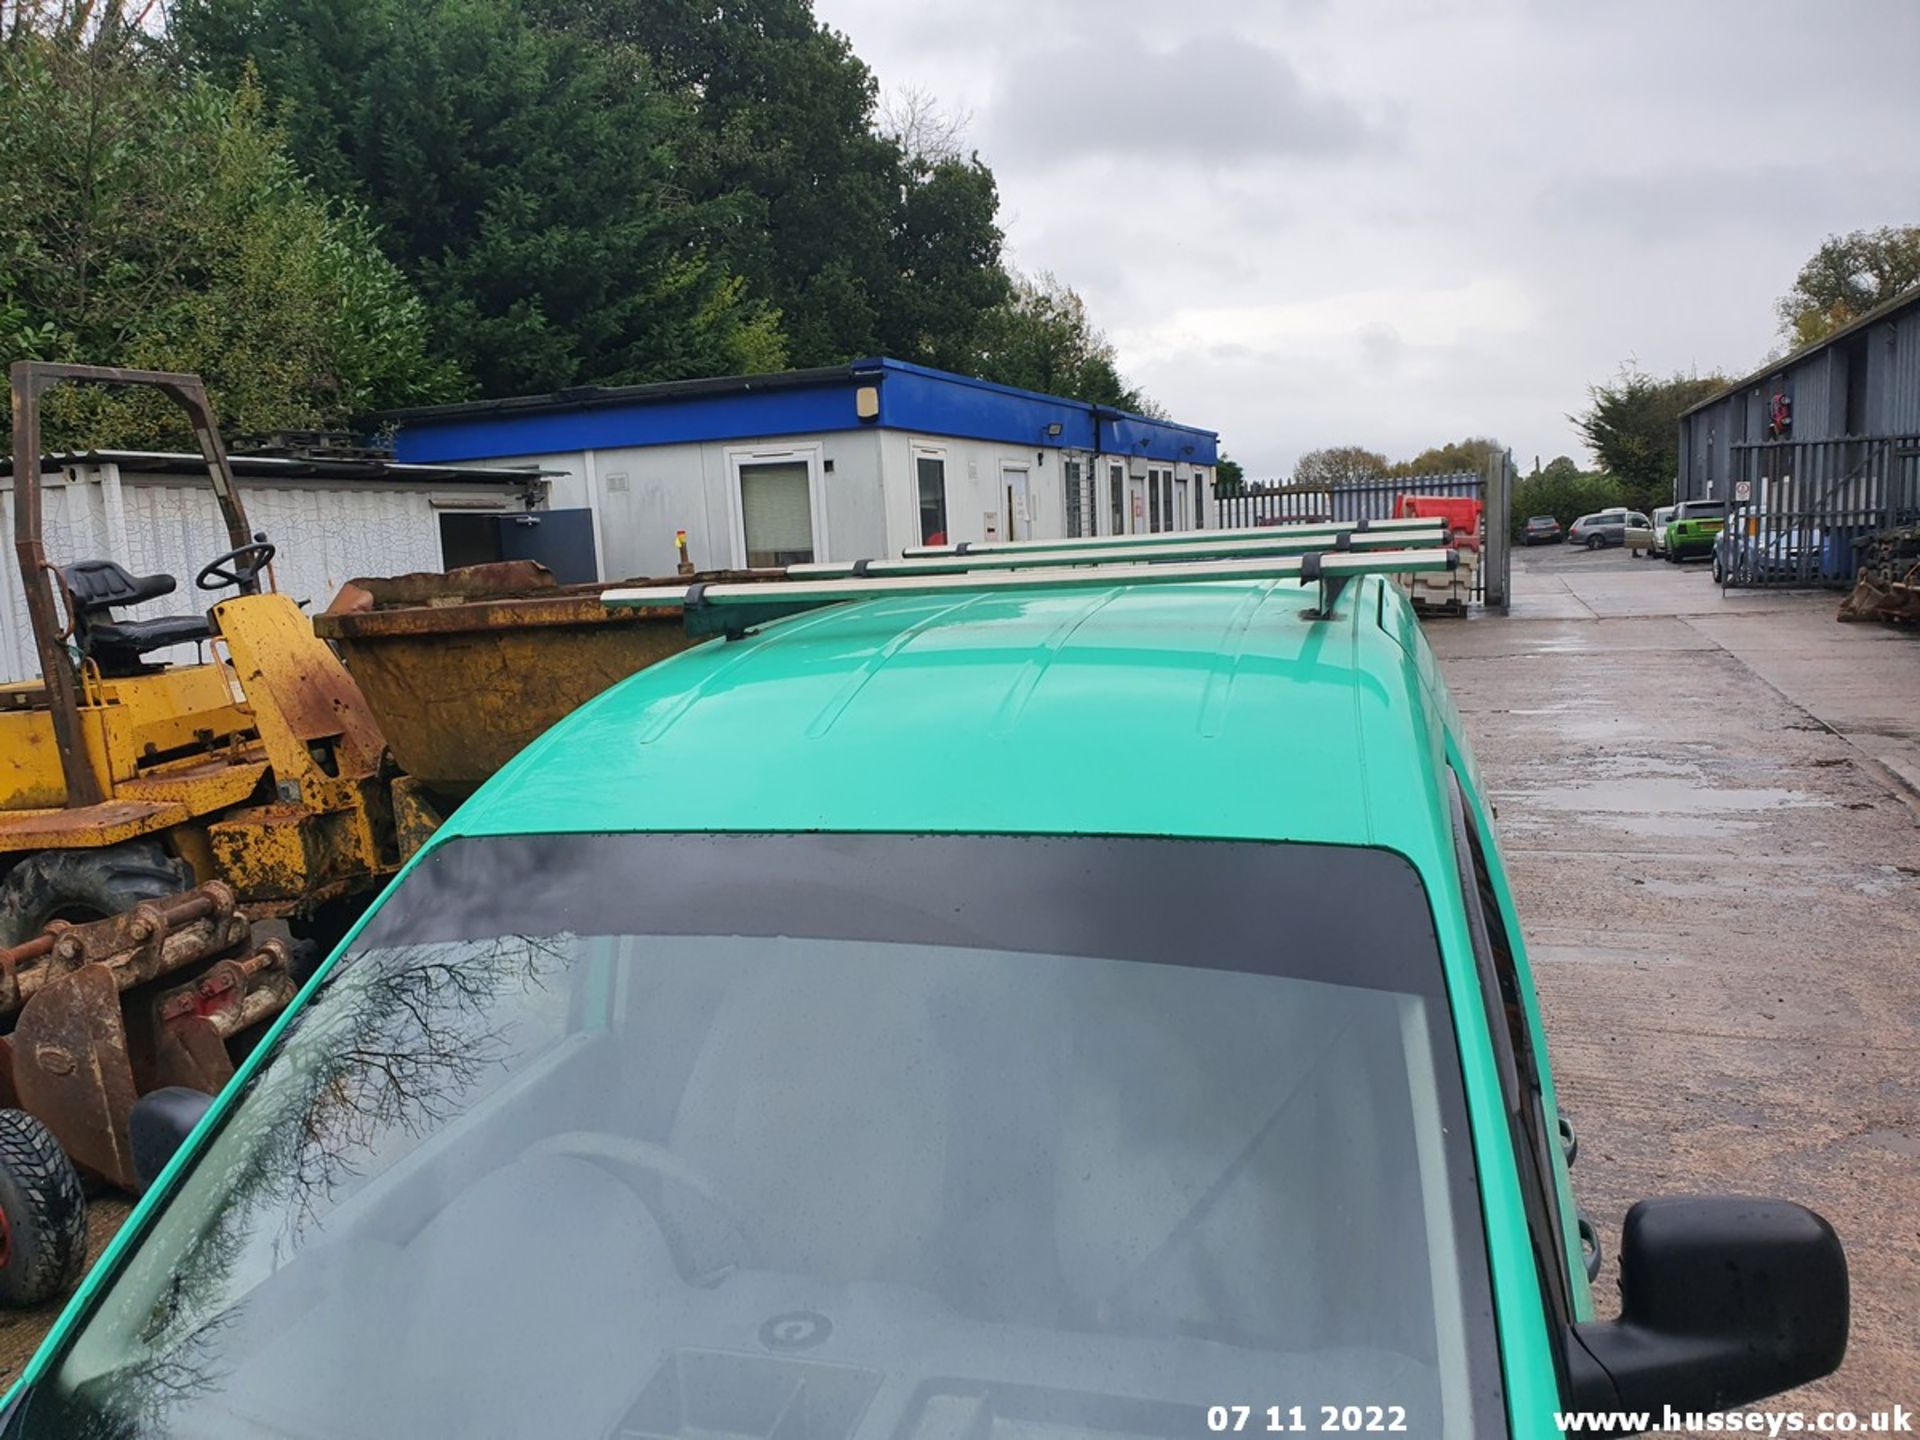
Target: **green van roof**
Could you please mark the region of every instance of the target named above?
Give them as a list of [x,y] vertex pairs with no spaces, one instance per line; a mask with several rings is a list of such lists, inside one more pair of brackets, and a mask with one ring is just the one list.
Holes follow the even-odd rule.
[[1308,619],[1319,589],[1288,580],[878,599],[795,615],[736,642],[714,641],[642,671],[568,717],[522,753],[459,811],[445,833],[527,833],[596,830],[820,830],[1150,834],[1388,845],[1422,862],[1438,839],[1435,715],[1419,675],[1432,665],[1404,599],[1371,576],[1349,585],[1331,622]]

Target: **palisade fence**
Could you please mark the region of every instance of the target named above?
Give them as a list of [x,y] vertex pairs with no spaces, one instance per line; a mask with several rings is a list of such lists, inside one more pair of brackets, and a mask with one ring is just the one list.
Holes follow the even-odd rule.
[[1920,436],[1844,437],[1830,440],[1753,442],[1731,445],[1732,481],[1727,527],[1716,555],[1716,572],[1726,585],[1741,587],[1848,587],[1859,569],[1856,551],[1865,538],[1881,530],[1920,523]]
[[1481,563],[1477,565],[1470,597],[1473,603],[1504,611],[1509,603],[1511,545],[1510,528],[1513,469],[1510,455],[1497,455],[1486,473],[1465,472],[1411,477],[1379,477],[1333,485],[1254,481],[1223,495],[1216,485],[1215,497],[1219,527],[1236,528],[1311,522],[1376,520],[1395,517],[1404,495],[1481,499],[1482,503]]

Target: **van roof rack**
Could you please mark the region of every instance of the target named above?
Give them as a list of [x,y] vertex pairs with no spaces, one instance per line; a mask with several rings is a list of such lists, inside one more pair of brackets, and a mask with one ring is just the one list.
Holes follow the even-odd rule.
[[1376,532],[1399,533],[1446,527],[1444,517],[1433,516],[1295,523],[1202,531],[1179,531],[1057,539],[973,542],[908,547],[901,554],[908,559],[958,555],[1010,554],[1042,550],[1085,550],[1090,551],[1152,549],[1194,542],[1196,538],[1226,541],[1283,537],[1330,537],[1345,533],[1357,536]]
[[1096,549],[1067,542],[1021,542],[1017,547],[966,548],[923,554],[918,549],[906,552],[907,558],[795,563],[784,568],[788,580],[812,580],[942,574],[1049,567],[1150,563],[1297,555],[1327,551],[1359,553],[1443,545],[1449,540],[1445,521],[1433,520],[1402,529],[1300,534],[1273,528],[1248,532],[1187,532],[1173,537],[1153,536],[1157,544]]
[[1312,617],[1327,619],[1347,582],[1362,575],[1437,573],[1458,568],[1458,550],[1438,546],[1371,552],[1336,550],[1303,554],[1168,561],[1129,554],[1099,562],[1083,556],[1071,565],[1050,564],[980,573],[859,574],[841,578],[779,579],[607,589],[599,598],[608,608],[681,608],[688,634],[740,638],[751,628],[785,616],[840,602],[884,597],[1052,589],[1091,589],[1257,579],[1319,582],[1322,594]]

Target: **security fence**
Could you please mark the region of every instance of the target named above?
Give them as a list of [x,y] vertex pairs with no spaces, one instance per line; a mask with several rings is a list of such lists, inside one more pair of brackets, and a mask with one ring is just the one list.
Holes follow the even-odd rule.
[[1715,550],[1715,574],[1724,584],[1739,587],[1850,587],[1858,570],[1862,544],[1875,533],[1920,522],[1920,435],[1745,443],[1731,446],[1732,484],[1726,528]]
[[1216,488],[1215,497],[1219,527],[1232,528],[1329,521],[1348,522],[1393,518],[1406,495],[1477,499],[1482,502],[1482,530],[1478,563],[1474,565],[1470,599],[1473,604],[1505,610],[1509,600],[1512,468],[1510,457],[1498,456],[1485,474],[1469,472],[1408,477],[1379,477],[1335,485],[1254,482],[1223,494]]

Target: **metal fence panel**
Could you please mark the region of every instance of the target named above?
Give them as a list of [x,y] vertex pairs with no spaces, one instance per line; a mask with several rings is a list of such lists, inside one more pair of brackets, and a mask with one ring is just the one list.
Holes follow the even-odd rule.
[[1511,457],[1498,456],[1485,474],[1462,472],[1433,476],[1385,477],[1332,486],[1305,484],[1253,484],[1235,492],[1214,494],[1220,527],[1233,528],[1309,522],[1352,522],[1393,518],[1402,496],[1415,495],[1482,500],[1481,554],[1469,595],[1470,602],[1503,609],[1507,606],[1510,557],[1509,529],[1511,496]]
[[1733,446],[1732,495],[1725,532],[1716,550],[1716,570],[1726,585],[1745,588],[1851,586],[1859,566],[1856,552],[1867,537],[1879,531],[1920,522],[1920,436],[1877,436],[1808,441],[1770,441]]

